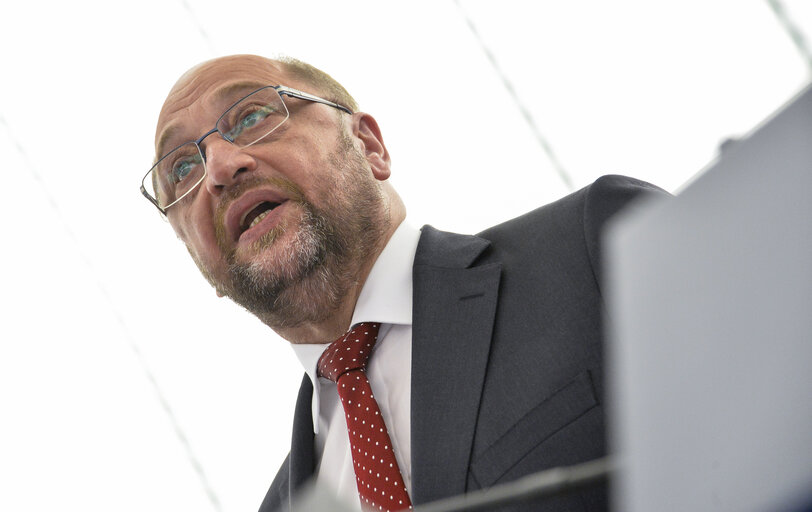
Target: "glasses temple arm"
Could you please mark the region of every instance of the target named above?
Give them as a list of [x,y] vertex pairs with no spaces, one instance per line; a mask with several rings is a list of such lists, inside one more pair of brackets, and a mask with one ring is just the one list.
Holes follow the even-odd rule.
[[279,85],[277,89],[278,93],[305,100],[324,104],[341,110],[351,115],[354,113],[348,108],[344,106],[324,99],[296,89]]

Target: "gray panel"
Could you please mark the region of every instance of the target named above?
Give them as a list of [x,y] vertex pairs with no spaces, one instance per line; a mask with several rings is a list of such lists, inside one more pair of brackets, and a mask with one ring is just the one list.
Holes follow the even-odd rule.
[[788,510],[800,500],[812,497],[812,266],[812,86],[745,139],[729,145],[718,160],[672,201],[647,206],[619,221],[609,235],[609,310],[611,319],[610,376],[616,402],[611,422],[614,445],[621,455],[624,469],[616,489],[616,509],[626,511],[737,511]]

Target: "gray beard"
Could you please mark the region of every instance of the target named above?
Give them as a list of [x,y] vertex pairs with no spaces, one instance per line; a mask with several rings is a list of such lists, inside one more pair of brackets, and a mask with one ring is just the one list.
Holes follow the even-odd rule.
[[[388,228],[389,214],[377,185],[365,174],[369,172],[364,157],[353,147],[350,138],[341,137],[341,150],[331,155],[336,191],[323,211],[299,196],[298,201],[303,211],[298,228],[286,254],[279,257],[271,270],[262,259],[254,263],[238,263],[233,256],[228,258],[229,268],[229,283],[224,288],[224,293],[275,330],[296,327],[308,322],[317,323],[328,319],[341,305],[351,287],[357,283],[360,271],[364,264],[379,251]],[[257,249],[270,246],[288,227],[280,225],[259,240]]]
[[[260,263],[243,263],[231,262],[228,269],[231,285],[227,293],[235,302],[248,310],[269,326],[276,328],[289,328],[298,326],[306,322],[317,322],[328,318],[338,307],[352,280],[351,276],[336,269],[347,269],[346,261],[354,255],[347,245],[346,237],[332,229],[326,218],[315,212],[311,205],[303,203],[304,211],[299,228],[289,250],[275,266],[280,271],[269,271]],[[268,247],[279,236],[279,232],[271,232],[258,242]]]

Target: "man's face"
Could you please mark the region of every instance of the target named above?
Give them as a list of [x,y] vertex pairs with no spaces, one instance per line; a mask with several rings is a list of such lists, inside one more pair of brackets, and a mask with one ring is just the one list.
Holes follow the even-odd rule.
[[[200,144],[206,156],[207,176],[195,192],[167,210],[167,217],[207,280],[223,295],[227,295],[273,327],[289,327],[321,320],[331,315],[356,278],[360,263],[384,233],[381,191],[352,132],[353,118],[328,106],[302,100],[285,98],[291,117],[269,136],[248,148],[238,148],[213,133]],[[295,83],[273,62],[253,57],[233,57],[207,63],[184,76],[167,98],[159,118],[156,139],[157,156],[186,141],[194,140],[211,129],[221,114],[238,99],[262,86],[282,84],[319,94],[306,84]]]

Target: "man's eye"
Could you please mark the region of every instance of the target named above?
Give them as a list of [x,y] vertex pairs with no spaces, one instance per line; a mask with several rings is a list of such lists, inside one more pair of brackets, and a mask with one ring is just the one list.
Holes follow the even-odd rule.
[[264,122],[270,116],[277,112],[275,107],[271,105],[255,105],[241,111],[234,124],[232,129],[228,133],[229,137],[233,140],[240,136],[243,132],[251,129]]
[[179,159],[173,164],[169,178],[172,184],[176,184],[181,182],[190,174],[194,171],[197,166],[201,163],[201,159],[199,155],[188,157],[186,157]]
[[271,113],[269,107],[261,107],[261,109],[255,110],[251,112],[246,114],[240,119],[239,124],[242,128],[250,128],[261,122],[263,120]]

